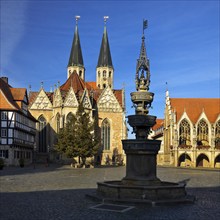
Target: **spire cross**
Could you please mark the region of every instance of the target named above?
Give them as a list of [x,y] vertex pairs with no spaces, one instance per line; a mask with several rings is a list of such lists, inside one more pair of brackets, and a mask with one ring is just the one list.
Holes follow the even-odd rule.
[[76,22],[76,26],[78,23],[79,18],[80,20],[80,16],[78,15],[75,16]]
[[104,16],[104,22],[105,26],[108,18],[109,20],[109,16]]

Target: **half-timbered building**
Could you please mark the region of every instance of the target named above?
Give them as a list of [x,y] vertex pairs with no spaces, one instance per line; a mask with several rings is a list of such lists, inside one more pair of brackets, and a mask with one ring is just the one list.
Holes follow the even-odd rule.
[[8,78],[2,77],[0,80],[0,157],[4,159],[7,165],[18,165],[21,158],[25,160],[25,163],[32,163],[32,156],[34,148],[35,139],[35,135],[36,131],[35,126],[36,121],[33,117],[28,110],[28,105],[29,103],[27,94],[27,90],[24,88],[15,88],[11,87],[8,83]]

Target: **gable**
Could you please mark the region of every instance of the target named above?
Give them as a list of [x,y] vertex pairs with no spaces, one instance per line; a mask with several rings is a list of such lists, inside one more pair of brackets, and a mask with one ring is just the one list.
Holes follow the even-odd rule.
[[122,110],[122,109],[112,90],[108,87],[105,89],[104,89],[98,100],[98,109],[102,111],[115,112],[121,112]]
[[12,110],[10,109],[16,110],[20,109],[18,108],[16,103],[13,103],[13,100],[9,100],[2,91],[1,89],[0,92],[0,109],[7,109]]
[[82,104],[83,102],[83,107],[87,109],[92,109],[92,107],[88,93],[88,91],[89,90],[85,89],[83,95],[81,99]]
[[32,110],[35,109],[46,109],[51,110],[52,108],[52,104],[46,94],[43,89],[41,89],[32,105],[31,105],[30,109]]
[[64,102],[64,106],[69,107],[78,107],[78,102],[75,94],[72,87],[71,86],[67,94]]
[[61,106],[63,102],[60,90],[58,87],[55,92],[53,103],[53,106],[56,107],[60,107]]

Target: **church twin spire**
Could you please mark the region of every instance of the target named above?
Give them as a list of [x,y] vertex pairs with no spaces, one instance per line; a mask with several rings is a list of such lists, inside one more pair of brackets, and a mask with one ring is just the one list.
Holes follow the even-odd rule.
[[[112,61],[108,37],[106,25],[107,19],[109,18],[108,16],[104,16],[104,31],[102,39],[98,61],[96,69],[96,86],[102,89],[108,86],[112,88],[113,88],[113,76],[114,70],[113,66]],[[70,75],[75,71],[76,71],[79,76],[84,80],[85,80],[85,68],[84,66],[82,53],[79,35],[78,26],[78,21],[80,17],[81,16],[76,16],[76,24],[72,46],[68,64],[67,73],[67,75],[68,79]]]
[[104,28],[104,32],[103,34],[101,46],[99,56],[97,67],[111,67],[113,68],[111,55],[110,50],[110,48],[108,38],[106,24],[108,18],[109,18],[108,16],[104,16],[104,24],[105,22]]
[[70,55],[68,64],[67,73],[68,79],[70,75],[75,71],[77,72],[79,76],[83,79],[85,78],[85,70],[84,66],[82,53],[80,41],[78,30],[78,21],[80,17],[81,16],[75,16],[76,20],[76,24],[75,28],[74,37],[73,41]]

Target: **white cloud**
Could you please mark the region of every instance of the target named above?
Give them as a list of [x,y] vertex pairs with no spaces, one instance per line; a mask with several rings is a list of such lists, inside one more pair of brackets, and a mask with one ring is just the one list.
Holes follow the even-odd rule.
[[27,1],[1,1],[0,4],[0,25],[1,29],[0,34],[0,46],[1,44],[0,51],[0,75],[4,74],[5,75],[7,71],[9,65],[12,65],[10,61],[12,57],[14,51],[16,47],[23,35],[25,31],[25,25],[27,6]]

